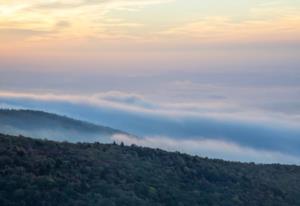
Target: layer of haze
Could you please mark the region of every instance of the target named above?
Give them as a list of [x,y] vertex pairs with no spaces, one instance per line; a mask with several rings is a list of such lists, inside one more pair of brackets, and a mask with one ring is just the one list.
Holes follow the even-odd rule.
[[[111,140],[133,144],[161,148],[173,151],[180,151],[205,156],[230,160],[251,161],[262,163],[287,163],[300,164],[300,155],[299,150],[300,142],[299,138],[300,134],[299,123],[293,115],[247,109],[220,101],[185,103],[155,103],[147,100],[140,95],[123,93],[115,91],[90,95],[78,95],[19,93],[10,93],[4,92],[0,93],[1,106],[7,108],[22,108],[47,111],[69,116],[122,130],[138,136],[138,137],[120,135],[114,136]],[[84,141],[90,142],[89,136]],[[62,141],[67,140],[62,137]]]

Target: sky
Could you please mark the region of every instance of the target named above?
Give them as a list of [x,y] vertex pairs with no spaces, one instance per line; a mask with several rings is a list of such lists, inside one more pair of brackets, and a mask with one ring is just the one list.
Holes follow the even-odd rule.
[[142,137],[143,140],[120,136],[114,138],[122,141],[216,158],[243,161],[293,163],[300,164],[300,153],[296,151],[300,141],[300,1],[296,0],[239,0],[212,0],[208,1],[196,0],[86,0],[45,1],[37,0],[21,1],[17,0],[0,0],[0,107],[24,108],[45,110],[121,129]]

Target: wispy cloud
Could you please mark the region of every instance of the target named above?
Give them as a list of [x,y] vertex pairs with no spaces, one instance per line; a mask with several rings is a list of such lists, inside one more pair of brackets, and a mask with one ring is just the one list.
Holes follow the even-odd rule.
[[[262,18],[260,19],[258,14],[253,14],[253,16],[242,21],[237,21],[233,18],[226,16],[211,16],[202,18],[196,21],[187,22],[185,24],[169,28],[167,30],[160,32],[161,35],[165,35],[167,38],[182,39],[189,41],[204,43],[229,43],[254,42],[259,43],[266,42],[299,41],[299,37],[300,31],[299,27],[300,23],[300,19],[298,15],[299,11],[295,11],[290,14],[286,14],[284,10],[280,10],[281,14],[277,14],[278,17],[274,18],[276,12],[274,11],[272,18]],[[266,11],[262,12],[266,14]]]
[[[262,42],[267,41],[273,43],[277,41],[299,41],[299,6],[280,1],[280,4],[270,1],[262,3],[255,2],[248,7],[246,13],[237,17],[233,14],[227,12],[217,15],[213,12],[214,8],[212,5],[208,11],[189,14],[188,12],[194,4],[202,11],[202,6],[207,7],[211,3],[204,2],[201,4],[193,2],[186,5],[187,11],[181,10],[178,16],[174,13],[167,10],[167,6],[162,8],[161,5],[169,5],[173,8],[178,9],[182,3],[177,0],[113,0],[91,1],[83,0],[79,1],[75,0],[65,1],[43,1],[29,0],[31,1],[14,1],[0,5],[0,12],[2,15],[0,22],[0,28],[5,29],[24,29],[36,31],[44,30],[55,32],[49,39],[57,41],[63,39],[81,39],[98,38],[108,40],[112,39],[117,41],[121,41],[125,39],[132,39],[134,44],[138,40],[143,43],[148,43],[149,48],[154,43],[159,45],[167,40],[173,45],[178,46],[187,42],[192,45],[196,43],[198,44],[225,43],[231,44],[243,42]],[[157,6],[157,11],[152,11],[152,21],[145,17],[140,18],[139,11],[150,12],[146,9],[152,6]],[[22,41],[35,39],[36,40],[42,40],[45,35],[41,33],[32,33],[31,38],[21,38]],[[69,22],[69,27],[62,32],[58,27],[52,27],[62,21]],[[120,19],[119,23],[111,21],[115,19]],[[39,42],[44,45],[46,42]]]
[[[75,0],[60,2],[62,1],[52,1],[44,2],[31,0],[26,2],[20,1],[7,2],[4,4],[0,4],[0,12],[3,16],[0,20],[0,29],[6,30],[7,36],[15,34],[14,30],[31,31],[37,31],[35,32],[27,33],[28,35],[20,37],[18,41],[37,40],[43,40],[46,35],[40,31],[51,31],[54,35],[45,37],[49,39],[58,40],[68,38],[82,38],[87,39],[91,37],[108,39],[116,37],[121,37],[126,38],[128,35],[128,30],[126,28],[138,27],[142,25],[142,23],[128,21],[121,17],[113,17],[106,14],[112,11],[117,10],[135,11],[141,9],[146,6],[167,3],[173,0],[142,0],[138,1],[132,0],[116,0],[88,1],[84,0],[80,1]],[[61,32],[62,28],[66,28],[69,27],[63,33]],[[115,19],[119,19],[119,22],[111,21]],[[68,23],[62,27],[62,22]]]

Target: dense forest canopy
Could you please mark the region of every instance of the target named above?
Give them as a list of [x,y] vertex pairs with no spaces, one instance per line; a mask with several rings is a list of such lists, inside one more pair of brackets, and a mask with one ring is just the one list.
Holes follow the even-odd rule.
[[258,165],[251,163],[242,163],[208,159],[184,154],[167,152],[157,149],[142,148],[134,145],[128,146],[113,144],[87,143],[76,143],[59,142],[4,135],[0,135],[0,205],[6,206],[37,205],[62,205],[77,206],[81,205],[130,206],[144,205],[159,206],[189,206],[193,205],[210,206],[236,206],[240,205],[283,206],[300,205],[300,167],[296,166],[275,165]]

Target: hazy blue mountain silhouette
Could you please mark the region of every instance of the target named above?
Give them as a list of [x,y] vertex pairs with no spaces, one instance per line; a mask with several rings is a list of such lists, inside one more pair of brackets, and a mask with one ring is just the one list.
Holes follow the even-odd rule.
[[11,135],[19,135],[30,136],[36,138],[43,138],[51,140],[62,141],[79,142],[93,142],[97,141],[102,142],[111,142],[111,137],[116,134],[126,134],[125,132],[108,127],[98,125],[87,122],[77,120],[67,117],[40,111],[26,110],[18,110],[0,109],[0,132]]

